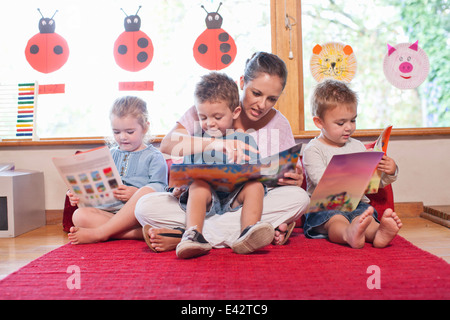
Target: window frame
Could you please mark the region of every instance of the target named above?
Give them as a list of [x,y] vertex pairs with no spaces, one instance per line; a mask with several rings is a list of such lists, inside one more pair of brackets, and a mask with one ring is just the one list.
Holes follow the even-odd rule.
[[[305,130],[303,79],[303,61],[301,17],[301,0],[270,0],[271,15],[271,28],[272,52],[277,55],[286,62],[289,75],[286,87],[275,108],[279,110],[290,122],[293,134],[296,139],[310,139],[318,135],[319,131]],[[72,137],[70,138],[42,138],[36,141],[26,140],[6,140],[0,141],[0,146],[40,146],[63,145],[91,145],[104,144],[105,137]],[[419,136],[442,135],[450,135],[450,127],[426,127],[422,128],[394,128],[392,131],[392,136]],[[375,137],[379,135],[383,128],[375,129],[356,130],[354,137]],[[294,58],[289,60],[289,31],[285,24],[285,19],[287,13],[296,23],[292,26],[291,33],[291,46]],[[157,135],[153,141],[160,142],[164,135]]]

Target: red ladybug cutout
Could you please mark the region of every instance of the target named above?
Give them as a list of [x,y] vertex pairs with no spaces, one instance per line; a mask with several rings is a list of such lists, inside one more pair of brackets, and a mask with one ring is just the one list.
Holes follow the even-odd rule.
[[141,23],[141,19],[137,14],[142,6],[139,6],[139,8],[135,15],[128,16],[123,9],[121,9],[126,15],[124,22],[125,31],[116,39],[114,46],[114,57],[117,64],[124,70],[135,72],[139,71],[147,67],[152,60],[154,51],[153,45],[151,39],[142,31],[140,31]]
[[39,22],[39,33],[33,36],[28,42],[25,51],[26,58],[30,65],[36,70],[43,73],[50,73],[59,69],[67,62],[69,55],[69,48],[66,40],[55,32],[55,22],[53,18],[58,11],[57,9],[55,13],[51,18],[45,18],[38,7],[38,10],[42,17]]
[[208,13],[202,4],[202,8],[207,12],[207,16],[205,20],[207,28],[197,39],[193,47],[194,57],[198,64],[209,70],[220,70],[229,66],[235,59],[237,51],[236,45],[234,39],[225,31],[221,27],[223,22],[223,18],[218,12],[222,4],[221,2],[216,12]]

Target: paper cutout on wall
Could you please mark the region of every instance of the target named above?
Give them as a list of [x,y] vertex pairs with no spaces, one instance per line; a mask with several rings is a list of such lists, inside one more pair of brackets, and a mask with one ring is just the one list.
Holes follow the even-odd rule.
[[119,91],[153,91],[154,89],[154,82],[152,81],[132,81],[130,82],[119,82]]
[[323,45],[317,44],[313,49],[313,53],[310,62],[310,67],[312,75],[317,82],[320,82],[325,79],[333,79],[349,83],[354,78],[357,67],[357,63],[355,55],[351,46],[335,42],[330,42]]
[[198,64],[209,70],[221,70],[231,65],[236,57],[237,50],[236,45],[234,40],[226,31],[221,28],[223,22],[223,18],[218,12],[222,4],[221,2],[216,12],[208,12],[203,5],[201,7],[206,11],[207,15],[205,20],[207,28],[195,41],[193,49],[194,57]]
[[383,69],[387,80],[394,86],[400,89],[413,89],[418,87],[424,82],[428,75],[430,67],[428,57],[424,50],[418,46],[418,40],[414,43],[402,43],[395,46],[388,45],[388,50],[384,58]]
[[25,51],[26,58],[30,65],[36,70],[42,73],[50,73],[59,69],[67,62],[69,55],[69,48],[66,40],[61,36],[55,32],[55,22],[53,18],[58,11],[57,9],[51,18],[44,18],[39,8],[38,10],[42,17],[39,22],[39,33],[33,36],[28,42]]
[[119,67],[127,71],[136,72],[146,68],[152,61],[154,52],[154,48],[151,39],[144,32],[140,30],[141,24],[141,19],[137,14],[141,7],[140,5],[135,15],[128,16],[122,8],[120,9],[125,13],[126,17],[124,20],[125,31],[119,35],[114,44],[114,58]]
[[39,95],[48,94],[61,94],[65,93],[65,84],[48,84],[46,85],[39,85],[39,89],[38,91]]

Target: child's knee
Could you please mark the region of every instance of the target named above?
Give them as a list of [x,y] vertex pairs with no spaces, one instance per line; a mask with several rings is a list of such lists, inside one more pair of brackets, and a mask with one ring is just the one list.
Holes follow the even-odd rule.
[[72,221],[75,226],[81,226],[85,225],[89,218],[89,216],[87,208],[77,208],[79,209],[75,210],[72,217]]
[[250,181],[244,186],[243,191],[249,192],[254,195],[257,194],[264,194],[264,187],[262,183],[258,181]]

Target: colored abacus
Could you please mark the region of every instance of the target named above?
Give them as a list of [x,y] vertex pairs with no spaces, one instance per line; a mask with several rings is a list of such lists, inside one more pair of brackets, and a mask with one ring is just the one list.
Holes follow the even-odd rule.
[[35,138],[35,127],[37,91],[37,83],[21,83],[17,84],[0,84],[0,139],[31,139]]

